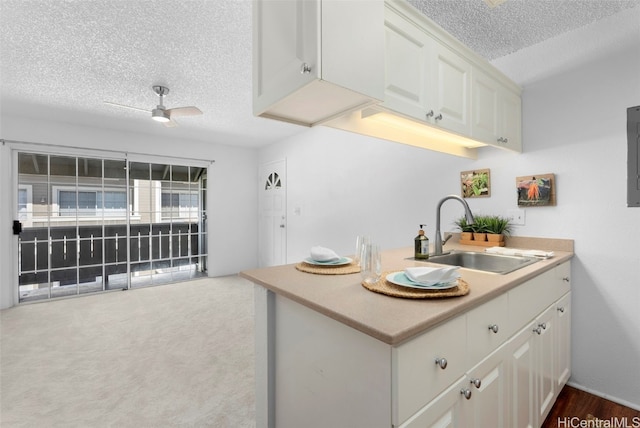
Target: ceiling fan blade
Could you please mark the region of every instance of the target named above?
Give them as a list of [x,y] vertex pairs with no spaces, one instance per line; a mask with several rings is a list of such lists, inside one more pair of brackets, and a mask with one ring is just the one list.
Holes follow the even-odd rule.
[[139,108],[131,106],[121,104],[105,101],[102,103],[109,105],[117,107],[129,109],[144,112],[149,113],[152,111],[151,110]]
[[179,126],[178,125],[178,123],[173,120],[169,120],[169,121],[163,123],[164,126],[170,128]]
[[202,111],[198,108],[194,106],[188,106],[186,107],[181,107],[169,109],[167,111],[171,117],[191,116],[200,115],[202,114]]

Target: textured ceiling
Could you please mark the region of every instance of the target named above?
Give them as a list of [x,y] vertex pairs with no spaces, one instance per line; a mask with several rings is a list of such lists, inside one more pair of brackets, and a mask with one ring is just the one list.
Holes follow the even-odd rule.
[[[304,128],[251,116],[251,2],[247,0],[37,0],[0,0],[0,94],[4,112],[146,133],[257,148],[300,131]],[[412,4],[481,55],[489,59],[498,58],[640,4],[640,0],[512,0],[491,9],[481,0],[409,0]],[[162,84],[171,88],[164,105],[171,107],[196,105],[205,113],[200,117],[180,118],[178,128],[166,128],[152,121],[143,113],[107,106],[103,100],[151,109],[158,99],[151,89],[152,84]]]
[[407,0],[413,5],[470,48],[488,60],[493,60],[592,23],[629,8],[640,5],[639,0],[509,0],[496,7],[490,9],[484,1],[468,0]]

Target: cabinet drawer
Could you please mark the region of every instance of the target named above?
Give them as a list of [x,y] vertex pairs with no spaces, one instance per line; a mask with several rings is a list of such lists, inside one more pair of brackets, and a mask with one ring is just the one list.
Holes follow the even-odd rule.
[[467,366],[472,367],[500,346],[509,337],[508,318],[508,303],[507,294],[503,294],[498,297],[468,312],[467,317]]
[[517,329],[524,325],[541,312],[553,302],[570,290],[570,263],[566,262],[536,277],[513,289],[508,292],[509,320],[509,324],[510,328]]
[[[439,326],[404,344],[392,349],[392,373],[393,420],[396,425],[407,419],[464,374],[466,367],[466,321],[465,316],[459,316]],[[445,370],[436,363],[436,359],[445,358],[447,362]]]

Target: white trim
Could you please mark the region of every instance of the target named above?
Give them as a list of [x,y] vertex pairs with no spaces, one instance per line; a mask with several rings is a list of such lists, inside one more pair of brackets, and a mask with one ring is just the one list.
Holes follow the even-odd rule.
[[575,381],[568,381],[566,384],[577,389],[587,392],[591,394],[608,400],[633,409],[639,411],[640,411],[640,405],[638,404],[627,401],[614,396],[612,396],[584,386],[574,382]]
[[185,157],[165,156],[154,155],[145,153],[115,151],[104,149],[89,149],[82,147],[75,146],[55,145],[44,143],[18,141],[14,140],[0,140],[14,150],[32,153],[56,155],[68,155],[78,157],[87,157],[108,159],[115,160],[130,160],[135,162],[158,163],[176,165],[184,165],[195,166],[205,168],[211,165],[216,160],[205,160]]

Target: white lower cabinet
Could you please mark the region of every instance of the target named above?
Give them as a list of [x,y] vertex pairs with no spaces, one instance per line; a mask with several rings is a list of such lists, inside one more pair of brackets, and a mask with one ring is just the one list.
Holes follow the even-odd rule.
[[[541,425],[551,409],[560,391],[570,376],[570,264],[567,262],[459,316],[392,350],[392,427],[420,427],[535,428]],[[466,347],[464,364],[454,352],[460,349],[463,338]],[[448,364],[439,364],[441,356],[446,356]]]
[[472,428],[536,428],[541,425],[570,375],[570,318],[571,314],[570,265],[566,262],[432,328],[404,343],[392,346],[294,301],[256,285],[256,426],[261,428],[336,427],[401,428],[449,427]]

